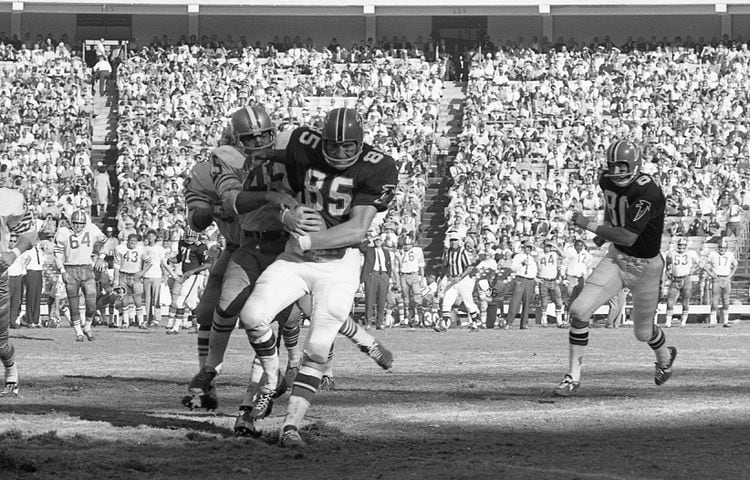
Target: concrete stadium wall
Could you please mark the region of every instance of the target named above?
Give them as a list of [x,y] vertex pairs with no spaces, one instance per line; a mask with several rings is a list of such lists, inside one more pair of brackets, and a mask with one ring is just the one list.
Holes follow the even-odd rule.
[[659,40],[666,36],[670,40],[677,36],[685,37],[690,34],[694,41],[702,36],[709,40],[713,37],[721,37],[721,19],[718,15],[662,16],[654,16],[635,15],[631,16],[597,16],[593,17],[583,16],[553,16],[553,24],[554,40],[561,36],[566,40],[570,37],[574,37],[578,40],[590,41],[595,35],[602,39],[606,34],[616,43],[623,43],[629,35],[635,39],[642,37],[649,39],[653,34]]

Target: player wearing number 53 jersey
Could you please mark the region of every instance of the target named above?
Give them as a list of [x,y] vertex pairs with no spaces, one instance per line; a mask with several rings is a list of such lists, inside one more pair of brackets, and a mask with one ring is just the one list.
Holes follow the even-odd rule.
[[[70,228],[63,226],[59,228],[55,238],[55,262],[61,273],[65,285],[70,307],[70,314],[74,327],[77,341],[83,341],[84,334],[91,342],[93,338],[91,327],[96,308],[96,285],[94,275],[94,269],[101,270],[104,264],[104,255],[99,254],[101,246],[107,239],[98,227],[88,222],[87,214],[81,210],[76,210],[71,216]],[[80,289],[84,292],[86,321],[82,330],[78,305]],[[92,269],[92,258],[95,254],[98,257]]]
[[658,302],[661,278],[664,262],[660,250],[664,220],[665,198],[660,188],[649,175],[641,173],[641,154],[637,146],[629,141],[615,141],[607,151],[607,171],[602,174],[599,182],[606,202],[604,222],[600,223],[577,212],[571,218],[572,223],[597,235],[596,242],[611,241],[609,251],[586,280],[583,289],[570,307],[569,354],[569,372],[554,390],[555,395],[568,396],[574,393],[580,385],[582,359],[589,340],[589,319],[594,311],[625,287],[631,290],[633,301],[631,316],[634,326],[634,334],[639,341],[647,342],[656,355],[655,383],[660,386],[670,378],[677,350],[673,347],[666,347],[664,333],[653,321]]
[[666,259],[666,265],[668,277],[670,281],[670,285],[667,297],[665,327],[670,327],[674,306],[678,297],[682,297],[681,327],[685,327],[687,322],[689,310],[689,300],[692,293],[692,282],[691,275],[698,263],[698,256],[696,252],[691,250],[687,250],[687,239],[683,237],[678,240],[676,250],[669,253]]
[[[355,110],[340,108],[328,112],[322,132],[301,126],[293,132],[286,148],[286,160],[291,188],[300,193],[300,203],[317,210],[325,221],[325,229],[303,235],[293,234],[287,243],[285,252],[261,274],[250,297],[240,313],[240,320],[250,334],[260,336],[269,330],[271,321],[278,312],[305,294],[311,294],[314,299],[309,337],[304,349],[302,364],[295,381],[282,429],[281,442],[283,446],[304,446],[297,428],[319,386],[335,336],[348,316],[359,283],[360,257],[357,247],[363,240],[376,213],[385,210],[392,199],[397,180],[397,170],[393,158],[363,143],[364,132],[361,119]],[[269,378],[274,373],[265,370]]]

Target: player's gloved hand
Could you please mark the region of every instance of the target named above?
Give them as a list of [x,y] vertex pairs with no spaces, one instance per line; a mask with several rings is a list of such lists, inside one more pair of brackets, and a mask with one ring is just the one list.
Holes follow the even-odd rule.
[[325,223],[319,213],[312,208],[301,205],[282,213],[282,222],[286,230],[298,235],[304,235],[308,233],[319,231],[325,227]]
[[607,240],[602,237],[598,235],[596,236],[595,236],[593,240],[596,246],[599,247],[600,247],[605,244]]
[[212,206],[212,213],[211,213],[213,217],[218,219],[223,222],[230,223],[234,221],[234,217],[225,211],[222,204],[217,204]]
[[61,275],[61,280],[62,278],[63,283],[67,284],[71,282],[71,278],[69,274],[67,272],[63,272]]
[[586,228],[586,227],[590,221],[589,217],[584,216],[582,212],[577,211],[572,214],[571,218],[570,223],[577,226],[581,228]]

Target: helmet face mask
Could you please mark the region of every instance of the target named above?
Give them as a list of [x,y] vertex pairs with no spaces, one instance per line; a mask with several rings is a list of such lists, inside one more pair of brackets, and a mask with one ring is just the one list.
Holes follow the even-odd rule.
[[722,238],[719,242],[717,248],[719,254],[723,254],[727,251],[728,247],[726,239]]
[[247,106],[238,110],[231,115],[230,134],[233,145],[247,155],[249,155],[256,151],[273,148],[276,140],[276,130],[269,116],[265,110],[258,106]]
[[680,253],[684,253],[687,249],[687,240],[684,238],[682,238],[678,240],[677,245],[677,252]]
[[364,134],[362,121],[360,116],[354,109],[338,108],[330,111],[326,116],[323,129],[322,153],[327,163],[336,169],[343,170],[354,164],[358,159],[362,151],[364,143]]
[[184,241],[189,244],[191,244],[195,243],[198,239],[198,233],[190,227],[186,227],[184,237]]
[[639,149],[633,142],[620,140],[611,144],[606,153],[607,167],[607,172],[603,175],[609,178],[617,185],[621,187],[627,186],[637,177],[640,172],[642,161]]

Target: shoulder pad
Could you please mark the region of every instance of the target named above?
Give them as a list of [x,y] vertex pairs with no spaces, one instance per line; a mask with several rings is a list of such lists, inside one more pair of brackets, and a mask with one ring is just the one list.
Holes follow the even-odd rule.
[[234,147],[227,145],[223,145],[218,147],[212,151],[212,156],[216,158],[228,166],[235,168],[243,168],[246,159],[244,155]]

